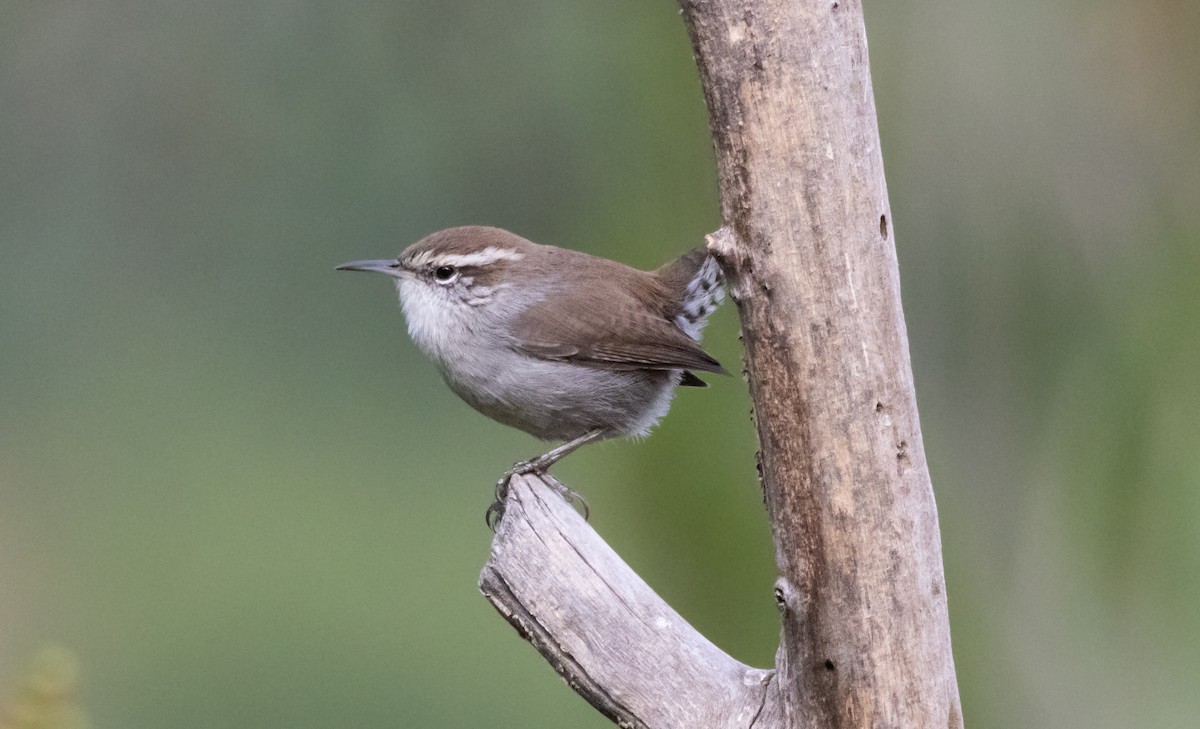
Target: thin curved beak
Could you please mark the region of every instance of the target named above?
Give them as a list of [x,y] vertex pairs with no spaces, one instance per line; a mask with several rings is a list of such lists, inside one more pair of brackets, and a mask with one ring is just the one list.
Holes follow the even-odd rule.
[[354,271],[380,272],[398,278],[404,275],[404,269],[400,268],[395,260],[363,260],[350,262],[337,266],[335,270]]

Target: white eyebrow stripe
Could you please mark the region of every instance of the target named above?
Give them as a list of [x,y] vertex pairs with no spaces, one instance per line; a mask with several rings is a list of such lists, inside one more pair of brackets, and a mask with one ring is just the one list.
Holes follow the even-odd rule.
[[511,249],[490,246],[479,251],[466,254],[438,254],[431,252],[425,252],[419,255],[411,263],[416,266],[421,266],[430,264],[445,265],[460,267],[469,266],[485,266],[501,260],[517,261],[523,258],[523,254]]

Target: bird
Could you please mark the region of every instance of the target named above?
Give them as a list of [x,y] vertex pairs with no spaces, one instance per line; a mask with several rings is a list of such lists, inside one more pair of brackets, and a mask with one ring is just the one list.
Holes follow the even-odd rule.
[[530,460],[518,462],[497,482],[496,499],[485,517],[491,527],[501,518],[509,480],[517,474],[544,474],[556,462],[585,444],[613,437],[644,438],[668,411],[677,386],[706,387],[696,372],[728,374],[722,365],[698,345],[702,330],[724,296],[722,269],[705,249],[690,250],[657,269],[647,272],[609,259],[558,246],[538,244],[501,228],[472,225],[439,230],[406,247],[395,259],[353,261],[337,266],[337,270],[382,273],[392,278],[411,339],[434,362],[448,387],[472,408],[498,422],[559,445]]

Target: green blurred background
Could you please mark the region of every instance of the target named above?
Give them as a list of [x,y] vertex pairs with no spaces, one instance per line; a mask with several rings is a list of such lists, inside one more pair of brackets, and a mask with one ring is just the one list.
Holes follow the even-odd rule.
[[[449,393],[409,340],[387,282],[332,271],[343,260],[389,256],[427,232],[454,224],[487,223],[650,268],[720,224],[705,111],[685,32],[672,2],[515,0],[501,2],[106,1],[4,3],[0,40],[0,693],[10,693],[42,646],[63,645],[79,657],[81,701],[95,727],[603,727],[609,724],[575,696],[477,593],[475,582],[490,540],[482,518],[496,474],[540,444],[473,413]],[[966,719],[970,727],[1194,727],[1200,710],[1200,285],[1200,5],[1180,0],[973,3],[916,0],[867,8],[873,71],[925,438],[941,515],[955,652]],[[556,471],[591,500],[594,526],[686,617],[742,661],[769,666],[777,639],[771,548],[753,467],[754,440],[744,383],[733,377],[683,394],[651,440],[588,447]],[[734,309],[725,307],[707,333],[707,347],[734,370],[740,358]]]

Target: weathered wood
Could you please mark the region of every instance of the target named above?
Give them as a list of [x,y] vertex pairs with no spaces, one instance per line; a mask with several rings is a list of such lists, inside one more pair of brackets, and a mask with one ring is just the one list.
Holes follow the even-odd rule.
[[710,238],[709,247],[721,261],[741,319],[761,450],[759,471],[776,547],[776,599],[782,613],[782,635],[774,672],[746,667],[722,653],[663,603],[547,484],[530,477],[516,478],[480,584],[485,595],[589,702],[622,726],[654,728],[735,727],[937,727],[960,728],[962,721],[951,648],[936,509],[922,444],[899,292],[899,278],[872,95],[861,6],[857,0],[681,0],[707,100],[716,150],[724,227]]
[[755,669],[734,660],[697,632],[636,575],[563,498],[535,476],[514,477],[492,547],[492,554],[480,577],[480,590],[504,616],[588,702],[621,726],[654,729],[715,729],[774,725],[774,671]]
[[899,291],[899,277],[870,77],[862,9],[859,0],[681,0],[707,101],[717,158],[723,218],[729,228],[709,245],[722,261],[741,320],[760,444],[762,483],[777,550],[778,596],[784,607],[778,679],[787,727],[961,727],[962,721],[952,656],[936,508],[924,454]]

